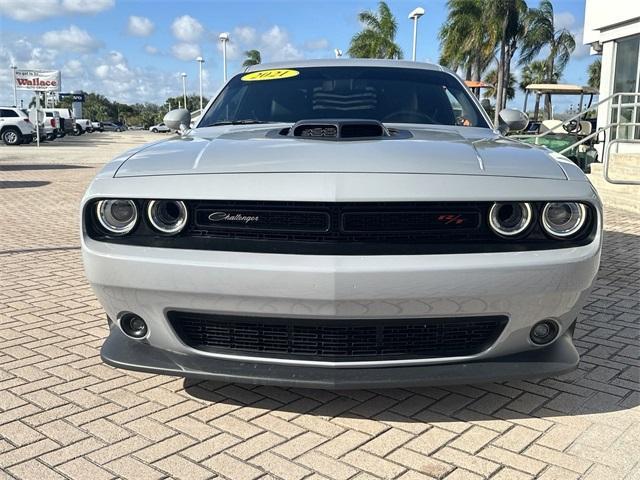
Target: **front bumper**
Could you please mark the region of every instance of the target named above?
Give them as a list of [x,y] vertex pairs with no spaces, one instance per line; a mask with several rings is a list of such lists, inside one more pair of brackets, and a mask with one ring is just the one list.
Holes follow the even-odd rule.
[[431,365],[361,368],[300,367],[289,365],[279,365],[221,359],[177,353],[157,348],[145,343],[129,339],[114,325],[100,353],[104,362],[118,368],[161,374],[226,382],[308,388],[337,389],[382,388],[480,383],[513,380],[523,378],[541,378],[568,372],[576,368],[580,357],[571,340],[572,329],[570,329],[548,347],[526,352],[481,360]]
[[[575,368],[579,358],[571,341],[571,327],[590,291],[599,267],[601,234],[592,243],[582,247],[544,251],[450,255],[362,256],[317,256],[205,251],[137,247],[99,242],[83,236],[83,256],[87,276],[108,316],[116,320],[123,312],[134,312],[149,323],[149,335],[143,342],[128,340],[115,323],[101,354],[107,363],[124,368],[229,381],[342,388],[476,382],[556,374]],[[382,319],[505,315],[510,319],[496,342],[484,352],[468,357],[416,359],[407,361],[373,362],[364,365],[225,355],[193,349],[181,342],[167,320],[167,312],[173,310],[251,316],[338,319]],[[549,347],[542,348],[531,343],[528,332],[537,321],[552,317],[560,326],[559,338]]]

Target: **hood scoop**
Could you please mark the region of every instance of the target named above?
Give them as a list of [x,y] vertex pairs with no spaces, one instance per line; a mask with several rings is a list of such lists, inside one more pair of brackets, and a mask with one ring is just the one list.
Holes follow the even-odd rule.
[[360,119],[334,120],[317,119],[315,120],[303,120],[299,121],[289,128],[281,130],[279,134],[284,136],[293,137],[304,139],[325,140],[341,141],[368,140],[395,136],[396,131],[392,132],[388,129],[380,122],[376,120]]

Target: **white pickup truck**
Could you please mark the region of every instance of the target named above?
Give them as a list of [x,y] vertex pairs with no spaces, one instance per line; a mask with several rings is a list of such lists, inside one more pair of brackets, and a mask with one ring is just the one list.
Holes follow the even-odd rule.
[[75,135],[80,135],[86,132],[92,132],[93,128],[92,123],[90,119],[76,119],[75,122],[76,128]]

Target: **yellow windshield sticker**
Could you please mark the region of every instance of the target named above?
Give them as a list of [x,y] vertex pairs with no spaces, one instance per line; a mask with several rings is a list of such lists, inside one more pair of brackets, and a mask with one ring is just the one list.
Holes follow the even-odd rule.
[[273,70],[268,70],[253,72],[245,75],[240,79],[243,81],[253,81],[274,80],[288,78],[298,76],[300,71],[288,69],[275,69]]

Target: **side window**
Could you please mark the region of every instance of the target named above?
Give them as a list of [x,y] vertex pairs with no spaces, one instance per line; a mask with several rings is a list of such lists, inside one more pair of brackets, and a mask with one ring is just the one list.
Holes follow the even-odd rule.
[[0,117],[16,117],[20,116],[13,110],[7,109],[3,109],[1,110],[0,111]]
[[463,108],[455,97],[449,90],[445,88],[445,91],[447,95],[447,97],[451,104],[454,114],[456,118],[460,117],[464,115]]
[[237,118],[237,114],[240,103],[246,93],[247,87],[246,86],[236,89],[232,89],[226,88],[221,95],[216,101],[216,105],[209,109],[201,122],[204,125]]
[[471,104],[468,97],[464,94],[462,90],[455,90],[453,91],[445,87],[446,94],[454,113],[456,125],[463,126],[476,126],[479,122],[478,116],[476,111]]

